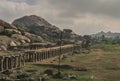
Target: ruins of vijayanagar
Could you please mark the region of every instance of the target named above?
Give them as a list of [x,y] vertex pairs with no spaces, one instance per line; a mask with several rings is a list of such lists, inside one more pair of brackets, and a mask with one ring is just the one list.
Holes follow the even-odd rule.
[[14,51],[14,54],[10,54],[6,53],[0,55],[0,72],[7,71],[7,70],[11,70],[22,67],[26,65],[26,63],[33,62],[37,62],[45,60],[51,58],[56,57],[60,55],[67,54],[73,54],[75,52],[79,52],[81,48],[81,46],[79,45],[70,45],[58,46],[54,46],[46,44],[47,45],[37,44],[30,44],[32,45],[18,46],[12,46],[8,49]]

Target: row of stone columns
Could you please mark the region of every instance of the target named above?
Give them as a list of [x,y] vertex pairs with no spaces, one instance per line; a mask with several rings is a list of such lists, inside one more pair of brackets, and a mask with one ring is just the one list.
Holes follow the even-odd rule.
[[38,51],[28,51],[20,54],[12,55],[0,56],[0,72],[11,69],[20,68],[20,67],[25,65],[25,62],[36,62],[44,60],[50,58],[52,58],[59,55],[60,53],[60,55],[65,54],[72,54],[73,53],[75,48],[78,49],[80,48],[76,47],[73,47],[73,45],[67,45],[65,46],[57,47],[53,47],[51,48]]
[[19,54],[17,55],[8,55],[0,56],[0,72],[7,70],[18,68],[20,68],[20,67],[25,65],[25,61],[24,54]]
[[[57,48],[54,47],[49,49],[38,51],[29,51],[25,52],[25,62],[35,62],[44,60],[50,58],[57,56],[60,54],[73,53],[73,46],[68,46],[70,47],[63,47],[59,48],[61,47],[55,47]],[[60,50],[61,48],[61,52]]]

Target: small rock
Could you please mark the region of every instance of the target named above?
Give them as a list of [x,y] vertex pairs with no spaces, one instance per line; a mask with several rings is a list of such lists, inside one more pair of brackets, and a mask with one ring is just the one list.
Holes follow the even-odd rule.
[[53,70],[49,69],[48,69],[43,72],[48,75],[53,75]]
[[76,75],[72,74],[65,74],[64,78],[62,78],[66,80],[71,79],[76,79]]
[[8,49],[4,46],[2,45],[1,44],[0,49],[6,51]]
[[17,46],[15,42],[11,41],[10,44],[10,46]]

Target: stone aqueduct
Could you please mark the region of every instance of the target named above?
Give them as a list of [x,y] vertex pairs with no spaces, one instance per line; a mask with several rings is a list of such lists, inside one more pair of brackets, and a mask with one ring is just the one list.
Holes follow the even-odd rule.
[[34,45],[33,44],[32,49],[31,51],[31,47],[27,46],[28,47],[21,46],[15,47],[11,47],[11,49],[27,49],[26,51],[22,51],[16,54],[5,55],[1,55],[0,58],[0,72],[7,71],[5,70],[10,70],[22,67],[23,66],[28,62],[36,62],[40,61],[54,57],[59,56],[57,55],[69,54],[73,53],[75,51],[80,51],[80,45],[73,45],[75,46],[71,45],[65,45],[60,47],[60,46],[45,48],[41,48],[41,46],[39,45]]

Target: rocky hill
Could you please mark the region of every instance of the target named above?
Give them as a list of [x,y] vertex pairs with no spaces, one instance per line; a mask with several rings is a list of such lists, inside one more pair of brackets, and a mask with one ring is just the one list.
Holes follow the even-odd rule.
[[16,27],[15,26],[8,23],[2,20],[0,20],[0,50],[7,50],[8,46],[14,46],[21,45],[32,42],[32,41],[39,42],[44,42],[44,41],[40,36],[33,34],[32,34],[28,32],[26,32]]
[[[66,41],[70,41],[77,38],[79,39],[79,35],[78,35],[73,32],[71,31],[73,30],[67,29],[63,31],[61,31],[58,27],[54,26],[48,22],[44,19],[38,16],[34,15],[29,15],[31,16],[25,16],[21,18],[15,20],[15,22],[14,20],[12,24],[19,28],[21,28],[30,33],[41,36],[44,40],[52,42],[57,42],[59,40],[61,32],[64,32],[62,33],[64,37],[64,38]],[[70,31],[72,32],[69,32]]]
[[29,16],[25,16],[21,18],[15,20],[15,22],[14,20],[12,24],[19,28],[21,28],[30,33],[35,34],[40,36],[45,40],[49,41],[52,40],[56,41],[57,40],[59,36],[58,35],[60,34],[61,30],[58,28],[54,26],[49,23],[44,19],[35,15],[31,15]]
[[80,36],[76,34],[70,29],[64,29],[62,32],[58,27],[54,26],[48,22],[44,19],[40,17],[33,15],[30,16],[25,16],[21,18],[14,20],[12,24],[10,24],[2,20],[0,20],[0,50],[7,50],[8,47],[11,46],[23,45],[26,44],[39,42],[40,43],[45,43],[52,42],[57,44],[58,42],[59,44],[59,41],[62,34],[62,42],[65,44],[73,43],[80,40],[81,36]]

